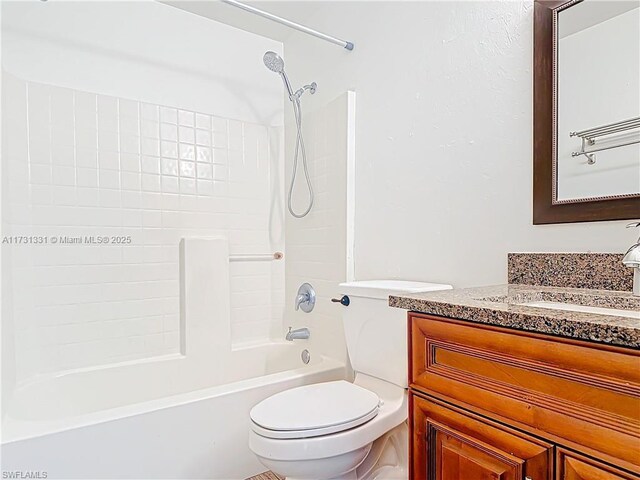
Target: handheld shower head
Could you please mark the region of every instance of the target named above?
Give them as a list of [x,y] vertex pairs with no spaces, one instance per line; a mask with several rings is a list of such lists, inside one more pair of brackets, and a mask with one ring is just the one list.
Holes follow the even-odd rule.
[[270,70],[277,73],[284,73],[284,61],[279,55],[272,51],[267,51],[263,57],[263,61],[266,67]]
[[293,98],[294,94],[291,86],[287,76],[284,70],[284,62],[282,58],[276,53],[271,51],[267,51],[263,57],[263,61],[266,67],[270,70],[276,73],[280,74],[290,99]]

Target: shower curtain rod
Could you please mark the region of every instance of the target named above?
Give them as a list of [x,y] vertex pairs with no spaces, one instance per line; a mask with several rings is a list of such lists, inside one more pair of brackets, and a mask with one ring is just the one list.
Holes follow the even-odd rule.
[[221,0],[222,2],[273,21],[302,32],[341,46],[349,51],[353,50],[354,46],[353,42],[346,41],[317,31],[303,25],[301,25],[286,19],[249,5],[236,0]]

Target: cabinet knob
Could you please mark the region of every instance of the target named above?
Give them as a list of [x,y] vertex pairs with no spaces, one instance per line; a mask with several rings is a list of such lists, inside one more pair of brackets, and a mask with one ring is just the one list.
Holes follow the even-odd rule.
[[526,480],[534,480],[529,476],[527,476],[523,479]]

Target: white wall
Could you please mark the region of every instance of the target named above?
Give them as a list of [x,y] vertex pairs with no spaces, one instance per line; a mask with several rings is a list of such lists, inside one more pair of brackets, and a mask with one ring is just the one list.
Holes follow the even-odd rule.
[[[329,300],[340,296],[338,284],[352,279],[353,162],[354,157],[350,151],[355,120],[355,93],[346,92],[314,111],[304,115],[303,127],[309,171],[315,197],[314,206],[307,216],[299,219],[286,214],[286,240],[287,244],[285,322],[294,328],[307,327],[311,330],[310,349],[312,355],[320,353],[338,359],[346,360],[342,314],[343,306]],[[317,297],[314,309],[311,313],[293,310],[298,287],[307,281],[314,287]],[[296,212],[303,212],[308,204],[308,193],[300,155],[292,205]],[[293,123],[287,122],[287,145],[286,178],[290,180],[293,164],[293,151],[296,131]],[[302,100],[303,110],[310,96],[306,95]]]
[[[558,55],[559,80],[558,103],[558,199],[563,200],[612,195],[640,194],[640,143],[596,153],[596,164],[588,165],[586,156],[572,157],[572,153],[581,150],[581,138],[568,136],[570,132],[583,130],[640,116],[640,6],[625,13],[560,39]],[[615,134],[616,141],[638,139],[638,131]],[[581,7],[582,3],[560,13],[560,24],[571,19],[565,17]],[[604,137],[596,141],[603,145],[612,144]]]
[[[128,3],[106,2],[3,3],[3,199],[3,235],[72,236],[131,236],[131,244],[100,246],[76,245],[4,246],[3,284],[11,284],[13,325],[3,318],[3,333],[15,339],[15,365],[18,381],[40,374],[176,353],[180,347],[179,242],[182,237],[226,235],[231,254],[262,253],[283,250],[281,130],[270,125],[283,123],[282,87],[264,67],[260,59],[266,49],[281,51],[283,45],[152,1]],[[234,343],[265,341],[281,333],[284,292],[284,262],[231,263],[231,336]],[[263,73],[268,80],[263,87],[250,88],[247,79],[260,80]]]
[[506,253],[514,251],[581,251],[622,252],[635,240],[635,232],[624,230],[624,222],[605,222],[575,225],[532,226],[532,2],[327,2],[312,18],[313,27],[355,42],[355,50],[350,53],[324,41],[296,33],[285,44],[287,65],[293,84],[318,81],[318,93],[306,101],[309,109],[351,88],[357,92],[355,263],[356,279],[391,277],[450,283],[458,287],[506,282]]
[[214,112],[220,116],[269,125],[283,125],[282,87],[261,62],[264,50],[283,51],[281,43],[150,0],[116,2],[88,1],[42,2],[38,0],[2,2],[2,67],[17,76],[37,82],[102,93],[191,110]]

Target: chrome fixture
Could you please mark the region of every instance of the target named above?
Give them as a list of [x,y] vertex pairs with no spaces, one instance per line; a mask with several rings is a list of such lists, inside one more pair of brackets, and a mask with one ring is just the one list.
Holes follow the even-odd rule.
[[[292,102],[297,130],[292,174],[288,194],[288,209],[292,216],[296,218],[301,218],[307,215],[310,211],[314,202],[314,195],[307,164],[306,152],[304,142],[302,131],[302,115],[300,98],[306,90],[313,94],[316,92],[317,86],[316,82],[306,85],[294,92],[284,69],[284,60],[276,53],[268,50],[263,57],[263,62],[268,69],[280,75],[283,82],[288,93],[289,99]],[[297,173],[298,159],[300,152],[302,156],[302,162],[309,194],[309,204],[305,211],[299,214],[294,211],[292,205],[292,198],[293,190]]]
[[275,253],[263,254],[245,254],[229,255],[229,262],[250,261],[266,261],[281,260],[285,255],[281,252],[273,252]]
[[351,42],[343,40],[337,38],[317,31],[305,26],[296,23],[252,6],[235,0],[221,0],[225,3],[270,20],[281,24],[299,31],[316,37],[330,42],[340,46],[350,51],[354,49],[354,44]]
[[582,143],[580,151],[572,152],[572,157],[583,155],[587,158],[587,163],[591,165],[596,162],[595,152],[603,151],[635,144],[640,143],[640,138],[630,138],[625,134],[625,136],[604,138],[599,141],[612,142],[617,139],[618,143],[611,143],[600,146],[595,146],[598,138],[625,132],[632,132],[633,130],[640,129],[640,117],[637,117],[576,132],[570,132],[569,137],[581,137]]
[[286,341],[291,341],[299,339],[310,339],[310,330],[305,327],[292,330],[292,327],[289,327],[288,331],[285,337]]
[[[638,238],[637,242],[629,248],[622,260],[623,264],[628,267],[633,269],[633,295],[640,296],[640,238]],[[627,228],[640,227],[640,222],[632,222],[627,225]]]
[[302,309],[303,312],[308,313],[312,311],[315,305],[316,297],[315,291],[312,286],[308,283],[303,283],[299,288],[297,294],[295,302],[295,311]]
[[302,361],[305,365],[309,363],[311,358],[310,353],[307,349],[304,349],[301,354],[301,359]]

